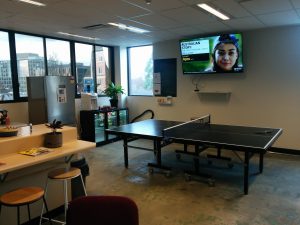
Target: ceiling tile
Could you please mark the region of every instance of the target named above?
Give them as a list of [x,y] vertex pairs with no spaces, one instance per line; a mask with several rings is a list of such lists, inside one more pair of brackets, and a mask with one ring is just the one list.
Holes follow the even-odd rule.
[[[97,10],[97,14],[100,14],[104,12],[109,15],[113,16],[117,16],[129,18],[133,18],[138,16],[150,14],[152,12],[151,11],[143,7],[137,6],[139,5],[131,4],[130,2],[121,0],[90,0],[86,1],[82,0],[67,0],[69,6],[68,8],[72,7],[72,11],[73,10],[73,4],[76,3],[82,6],[81,9],[85,8],[93,10]],[[78,14],[76,15],[80,15],[80,11],[76,10]],[[86,7],[82,7],[83,5]],[[95,14],[91,14],[89,15],[93,15]],[[64,9],[66,9],[65,6]]]
[[295,11],[289,10],[291,11],[280,12],[271,14],[267,14],[258,16],[258,17],[262,22],[268,26],[280,26],[285,25],[300,24],[300,20],[298,15],[297,15]]
[[249,1],[242,1],[240,4],[251,13],[255,15],[259,15],[267,13],[277,12],[279,11],[283,11],[287,10],[292,9],[292,6],[289,1],[285,0],[271,0],[273,1],[267,0],[253,0]]
[[[197,3],[201,3],[201,1],[197,0],[180,0],[183,2],[189,5],[196,5]],[[206,0],[205,2],[207,2]]]
[[[66,17],[77,20],[78,18],[81,22],[81,24],[88,26],[101,23],[103,24],[107,24],[109,22],[113,22],[115,21],[117,17],[107,12],[103,11],[102,10],[99,14],[99,9],[96,7],[82,7],[82,4],[81,4],[77,2],[72,2],[72,10],[67,10],[65,9],[70,8],[70,2],[61,2],[60,4],[52,5],[54,6],[49,6],[47,9],[58,14],[64,15]],[[65,21],[61,19],[61,23],[65,23]]]
[[1,12],[0,16],[0,20],[4,18],[10,17],[13,15],[11,13],[7,12]]
[[227,12],[229,15],[230,16],[234,16],[232,17],[237,18],[250,16],[252,15],[239,4],[235,1],[233,0],[216,0],[212,2],[215,7],[216,5],[217,9],[219,9],[224,13],[226,14]]
[[138,16],[150,14],[152,12],[146,8],[140,7],[134,4],[130,4],[130,3],[125,1],[121,1],[117,4],[115,4],[110,8],[106,10],[113,15],[118,16],[129,18],[133,18]]
[[236,30],[255,29],[259,29],[265,27],[265,26],[262,22],[257,19],[253,17],[244,17],[246,18],[241,18],[233,19],[229,21],[225,21],[224,23]]
[[170,28],[178,26],[178,22],[175,21],[171,19],[158,15],[150,14],[152,15],[148,15],[137,18],[134,19],[134,21],[152,26],[154,28],[159,29],[166,28]]
[[162,40],[174,39],[174,33],[173,33],[169,31],[154,31],[149,34],[149,35],[155,38],[164,39]]
[[126,0],[129,2],[133,4],[135,4],[141,7],[145,8],[154,12],[158,12],[172,9],[179,8],[185,6],[185,4],[178,0],[159,0],[161,1],[156,0],[152,0],[151,4],[149,4],[149,5],[145,3],[145,0]]
[[184,7],[182,8],[176,9],[163,12],[161,14],[169,18],[182,23],[182,25],[194,25],[203,23],[207,22],[211,22],[216,21],[216,18],[205,13],[204,13],[199,9],[198,9],[191,7]]

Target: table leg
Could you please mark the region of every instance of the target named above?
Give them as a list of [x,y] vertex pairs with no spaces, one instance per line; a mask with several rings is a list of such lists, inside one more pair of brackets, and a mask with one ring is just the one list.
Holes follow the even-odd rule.
[[259,170],[261,174],[263,171],[264,157],[264,152],[260,152],[259,166]]
[[244,194],[247,195],[248,193],[249,177],[249,152],[247,151],[245,151],[244,166]]
[[196,156],[194,158],[195,173],[197,173],[198,175],[199,171],[199,165],[200,165],[198,156],[199,154],[199,145],[196,144],[194,147],[196,148],[194,149]]
[[161,143],[161,139],[155,139],[153,140],[154,142],[154,150],[156,153],[156,162],[154,163],[148,163],[148,166],[151,168],[156,168],[164,170],[169,172],[171,169],[170,167],[164,166],[162,165],[161,152],[161,147],[162,149]]
[[123,140],[124,154],[124,163],[126,168],[128,168],[128,141],[127,137],[124,137]]
[[155,148],[157,155],[157,162],[158,166],[161,166],[161,147],[160,140],[155,140]]

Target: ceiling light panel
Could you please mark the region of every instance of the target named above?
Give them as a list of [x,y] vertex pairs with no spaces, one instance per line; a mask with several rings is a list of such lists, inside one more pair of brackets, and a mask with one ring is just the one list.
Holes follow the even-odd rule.
[[150,32],[150,31],[143,29],[131,26],[128,26],[124,24],[118,23],[114,23],[111,22],[107,24],[120,28],[118,29],[126,30],[136,33],[146,33]]
[[85,36],[74,34],[63,32],[57,32],[57,33],[62,35],[74,37],[86,39],[91,40],[99,40],[99,38]]
[[46,6],[46,4],[36,1],[30,0],[19,0],[17,1],[21,2],[33,5],[38,6]]
[[204,3],[202,4],[197,4],[197,6],[201,8],[214,15],[223,20],[229,20],[230,18],[224,14],[210,6]]

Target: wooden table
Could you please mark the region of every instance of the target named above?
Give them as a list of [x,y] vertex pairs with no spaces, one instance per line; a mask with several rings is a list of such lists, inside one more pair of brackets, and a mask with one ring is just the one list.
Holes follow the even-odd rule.
[[18,152],[23,150],[27,150],[34,147],[39,147],[43,146],[44,134],[50,131],[45,125],[34,125],[32,129],[32,133],[31,134],[29,128],[24,127],[19,133],[18,136],[1,138],[0,141],[0,174],[2,174],[2,181],[4,180],[3,175],[9,172],[21,169],[27,167],[39,164],[60,158],[65,157],[70,157],[75,154],[90,150],[96,147],[95,143],[79,140],[77,140],[77,131],[75,127],[65,127],[61,130],[63,134],[63,146],[58,148],[52,148],[53,151],[48,153],[36,156],[31,156],[19,154]]

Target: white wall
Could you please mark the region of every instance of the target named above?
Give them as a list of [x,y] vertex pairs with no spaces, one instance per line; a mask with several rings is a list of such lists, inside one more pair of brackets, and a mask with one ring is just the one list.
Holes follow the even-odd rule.
[[23,123],[28,123],[28,103],[26,102],[22,102],[18,103],[2,104],[0,104],[0,109],[6,109],[8,112],[9,118],[10,116],[11,121],[15,121]]
[[[154,46],[154,59],[173,58],[177,58],[177,97],[173,99],[174,104],[171,106],[162,106],[158,105],[155,97],[141,97],[129,96],[127,99],[127,104],[130,110],[130,117],[132,118],[147,109],[152,109],[155,113],[155,118],[184,121],[188,120],[193,116],[202,115],[210,113],[214,123],[234,124],[283,128],[283,133],[274,146],[278,147],[296,149],[300,149],[300,142],[298,138],[300,131],[300,59],[300,26],[287,27],[259,30],[243,33],[243,54],[244,58],[245,72],[241,74],[188,75],[183,75],[179,55],[179,44],[178,40],[159,43]],[[219,91],[228,90],[232,92],[229,98],[223,95],[201,95],[194,92],[195,86],[192,84],[198,81],[200,90],[212,90]]]

